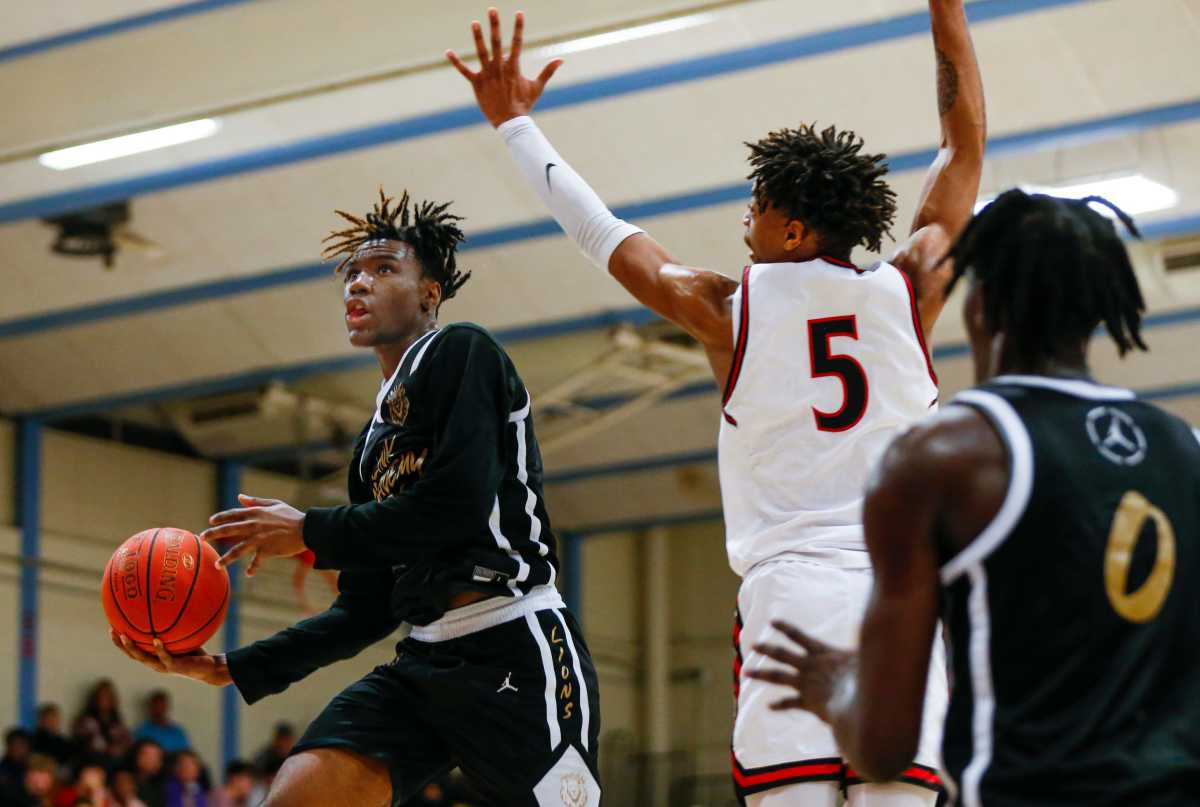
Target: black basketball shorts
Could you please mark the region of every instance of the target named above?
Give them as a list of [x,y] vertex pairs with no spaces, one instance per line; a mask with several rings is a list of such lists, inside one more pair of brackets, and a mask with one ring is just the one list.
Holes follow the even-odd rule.
[[[562,606],[523,613],[495,626],[437,641],[409,637],[398,644],[396,659],[379,667],[340,693],[310,725],[292,753],[317,748],[344,748],[385,763],[391,772],[394,805],[402,804],[456,764],[491,803],[508,807],[597,807],[601,798],[597,760],[600,714],[597,678],[590,654],[573,615]],[[520,600],[507,607],[520,609]]]

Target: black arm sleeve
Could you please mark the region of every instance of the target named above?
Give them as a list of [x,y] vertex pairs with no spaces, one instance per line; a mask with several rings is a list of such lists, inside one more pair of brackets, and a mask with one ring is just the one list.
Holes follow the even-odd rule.
[[394,632],[400,623],[392,618],[388,604],[393,581],[391,571],[373,572],[343,572],[339,577],[339,595],[329,609],[260,641],[227,653],[227,663],[233,682],[248,705],[269,695],[278,693],[324,666],[355,656],[362,650]]
[[413,486],[382,501],[349,506],[309,509],[304,522],[304,542],[316,554],[316,568],[371,568],[417,562],[466,542],[486,527],[504,473],[505,435],[514,396],[506,357],[485,333],[458,327],[442,336],[428,360],[428,400],[437,416],[434,445],[420,479]]

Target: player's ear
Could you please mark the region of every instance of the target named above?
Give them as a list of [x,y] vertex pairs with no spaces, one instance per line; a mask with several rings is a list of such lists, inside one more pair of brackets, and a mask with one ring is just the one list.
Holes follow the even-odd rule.
[[442,301],[443,291],[441,284],[432,279],[426,279],[422,294],[422,310],[428,313],[432,313],[436,314]]
[[808,236],[809,232],[808,228],[804,226],[802,222],[792,219],[787,222],[784,238],[784,247],[785,251],[792,251],[800,248]]

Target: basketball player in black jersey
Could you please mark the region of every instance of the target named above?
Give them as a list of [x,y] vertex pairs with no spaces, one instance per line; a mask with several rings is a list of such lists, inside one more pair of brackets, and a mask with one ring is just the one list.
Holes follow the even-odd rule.
[[158,643],[156,655],[141,653],[122,635],[113,639],[125,653],[161,672],[180,674],[217,686],[234,684],[248,704],[278,692],[322,667],[353,656],[409,622],[413,632],[397,646],[397,657],[343,690],[311,724],[272,784],[266,807],[330,806],[377,807],[404,803],[452,765],[459,765],[491,803],[509,805],[599,804],[596,760],[600,718],[596,673],[576,622],[554,588],[557,569],[554,538],[543,500],[541,456],[533,430],[530,396],[503,348],[482,327],[466,324],[438,327],[438,309],[468,278],[456,268],[456,247],[464,236],[445,205],[410,205],[407,194],[395,205],[381,193],[381,200],[365,218],[341,214],[352,226],[331,236],[327,256],[342,255],[343,296],[350,342],[376,351],[384,378],[374,416],[357,441],[349,476],[350,506],[299,510],[279,501],[241,496],[241,507],[214,515],[203,538],[227,545],[222,564],[248,557],[251,575],[265,559],[314,552],[316,569],[339,569],[339,596],[328,610],[259,642],[226,654],[170,657]]
[[1200,438],[1187,424],[1124,391],[1091,380],[1085,355],[1090,336],[1102,322],[1121,353],[1145,346],[1140,336],[1143,301],[1130,260],[1113,224],[1089,205],[1106,206],[1136,234],[1130,219],[1104,200],[1070,201],[1009,191],[980,213],[951,251],[956,277],[971,279],[965,313],[979,386],[893,443],[876,474],[866,498],[866,532],[876,583],[856,656],[829,648],[785,623],[776,625],[801,648],[770,645],[757,650],[787,666],[751,672],[756,678],[796,688],[777,708],[806,708],[829,722],[856,768],[871,779],[888,779],[907,765],[915,749],[929,655],[939,611],[948,630],[954,681],[944,740],[944,764],[963,807],[1032,807],[1036,805],[1176,805],[1200,803]]

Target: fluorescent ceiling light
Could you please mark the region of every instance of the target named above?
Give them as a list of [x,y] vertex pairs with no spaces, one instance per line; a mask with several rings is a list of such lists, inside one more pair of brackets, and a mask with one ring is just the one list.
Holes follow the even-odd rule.
[[[1021,185],[1021,189],[1028,193],[1040,193],[1064,198],[1081,199],[1090,196],[1104,197],[1127,213],[1134,216],[1168,209],[1178,205],[1179,194],[1171,188],[1139,174],[1133,174],[1096,180],[1083,181],[1051,186]],[[1115,215],[1105,206],[1093,204],[1092,208],[1112,219]],[[976,212],[981,210],[993,201],[994,197],[979,201]]]
[[660,21],[571,40],[537,49],[535,53],[538,58],[551,58],[573,53],[622,43],[655,36],[705,25],[716,19],[717,13],[705,12]]
[[64,170],[190,142],[212,136],[220,129],[220,123],[214,119],[202,119],[80,145],[42,154],[38,159],[43,166],[57,170]]

